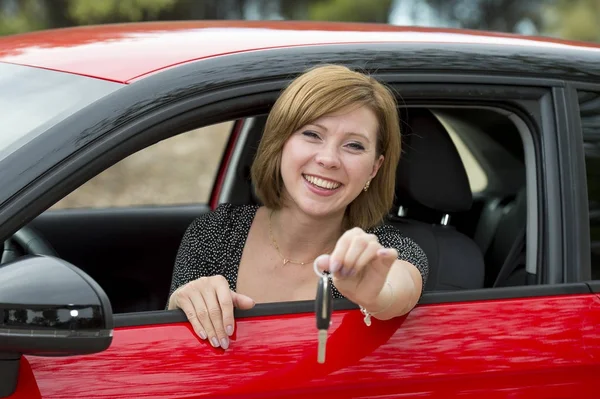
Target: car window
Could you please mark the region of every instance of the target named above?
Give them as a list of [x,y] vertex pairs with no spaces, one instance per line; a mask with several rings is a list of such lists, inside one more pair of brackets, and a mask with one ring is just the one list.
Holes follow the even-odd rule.
[[[487,111],[474,112],[468,109],[449,109],[437,109],[433,112],[445,128],[454,144],[465,169],[472,193],[476,197],[495,195],[510,195],[520,188],[524,183],[522,179],[524,164],[518,157],[522,152],[522,144],[518,134],[514,130],[514,125],[504,117],[493,112]],[[504,145],[497,141],[500,132],[502,132],[502,138],[510,138],[510,142]]]
[[600,93],[581,91],[578,93],[584,146],[588,192],[589,208],[590,232],[592,279],[600,279]]
[[79,208],[107,208],[152,205],[167,205],[207,203],[227,141],[234,122],[226,122],[190,131],[159,142],[126,158],[93,178],[54,205],[52,209]]
[[122,87],[122,85],[112,82],[75,75],[25,66],[0,63],[0,159],[6,157],[11,151],[11,147],[24,140],[29,140],[96,100]]
[[[482,167],[473,154],[460,137],[454,130],[451,125],[444,124],[452,140],[457,149],[467,173],[471,190],[474,194],[479,193],[484,191],[488,185],[488,177]],[[439,121],[443,123],[443,119]]]

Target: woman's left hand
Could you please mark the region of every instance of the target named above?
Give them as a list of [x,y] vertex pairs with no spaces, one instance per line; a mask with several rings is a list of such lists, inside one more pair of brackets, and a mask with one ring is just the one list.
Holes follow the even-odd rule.
[[380,294],[385,283],[391,267],[398,258],[398,252],[392,248],[384,248],[379,242],[375,235],[367,233],[359,228],[354,228],[345,232],[339,239],[331,255],[322,255],[317,260],[317,266],[322,270],[327,270],[332,273],[334,285],[343,296],[355,303],[360,304],[369,309],[377,309],[386,305],[380,303]]

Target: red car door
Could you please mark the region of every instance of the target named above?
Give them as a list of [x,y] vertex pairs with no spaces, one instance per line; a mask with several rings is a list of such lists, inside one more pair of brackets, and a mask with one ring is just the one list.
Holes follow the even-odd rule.
[[[365,326],[359,310],[335,310],[329,336],[326,363],[322,365],[316,362],[317,333],[310,303],[295,306],[301,312],[267,316],[252,316],[252,312],[277,312],[277,306],[260,305],[239,319],[229,350],[215,349],[195,336],[187,322],[167,322],[185,317],[178,311],[158,312],[141,315],[117,315],[113,343],[107,351],[92,355],[60,358],[28,357],[23,359],[17,392],[10,398],[140,398],[252,397],[379,398],[387,397],[470,398],[540,398],[595,397],[600,366],[600,336],[591,333],[600,322],[600,301],[585,284],[488,290],[489,299],[434,303],[436,294],[424,296],[423,302],[406,317],[384,322],[374,321],[371,327]],[[529,297],[516,298],[527,292]]]

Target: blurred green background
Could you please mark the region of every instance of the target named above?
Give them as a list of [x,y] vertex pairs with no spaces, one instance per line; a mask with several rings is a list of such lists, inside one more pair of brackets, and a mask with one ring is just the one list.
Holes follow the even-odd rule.
[[547,36],[596,42],[600,41],[600,0],[0,0],[0,35],[5,35],[43,29],[93,24],[118,23],[136,21],[222,19],[267,19],[377,22],[404,25],[454,27]]

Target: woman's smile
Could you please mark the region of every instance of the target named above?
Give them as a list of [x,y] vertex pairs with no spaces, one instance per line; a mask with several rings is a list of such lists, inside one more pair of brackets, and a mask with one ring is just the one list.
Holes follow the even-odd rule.
[[340,191],[342,184],[338,182],[321,178],[313,175],[302,174],[305,185],[309,191],[319,196],[330,196]]
[[330,190],[334,190],[338,188],[342,185],[341,183],[336,181],[323,178],[315,175],[303,174],[304,179],[311,184],[319,188]]

